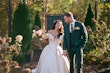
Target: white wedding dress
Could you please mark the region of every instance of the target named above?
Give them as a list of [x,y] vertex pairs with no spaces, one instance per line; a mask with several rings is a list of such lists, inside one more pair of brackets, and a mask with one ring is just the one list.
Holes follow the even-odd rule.
[[61,47],[60,47],[58,42],[63,39],[63,35],[61,35],[59,39],[54,38],[52,34],[48,33],[44,34],[43,37],[44,39],[48,38],[49,40],[49,44],[44,48],[42,52],[38,63],[36,68],[32,70],[32,73],[69,73],[69,62],[67,57],[65,56],[63,56],[63,51]]

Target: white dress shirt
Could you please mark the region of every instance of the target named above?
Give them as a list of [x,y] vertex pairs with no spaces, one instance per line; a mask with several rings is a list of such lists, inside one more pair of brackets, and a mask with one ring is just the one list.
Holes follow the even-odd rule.
[[[70,23],[70,34],[72,32],[71,27],[73,27],[74,30],[75,22],[77,20],[73,19],[73,21],[74,22]],[[72,26],[71,25],[72,23]]]

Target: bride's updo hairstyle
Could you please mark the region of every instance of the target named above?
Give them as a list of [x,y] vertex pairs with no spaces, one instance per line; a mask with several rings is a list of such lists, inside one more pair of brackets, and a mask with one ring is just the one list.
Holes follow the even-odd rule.
[[59,27],[58,34],[59,32],[58,37],[59,39],[59,36],[63,34],[64,32],[63,22],[60,20],[56,20],[53,22],[53,26],[52,29],[55,29],[56,24],[59,22],[60,22],[62,26],[61,27],[60,29]]

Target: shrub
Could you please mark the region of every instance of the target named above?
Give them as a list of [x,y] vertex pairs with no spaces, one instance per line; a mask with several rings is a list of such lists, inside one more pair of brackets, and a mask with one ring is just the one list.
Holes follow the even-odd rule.
[[30,22],[31,22],[29,9],[28,8],[25,3],[20,3],[14,14],[14,17],[12,27],[12,43],[16,42],[15,41],[15,37],[19,34],[23,36],[23,39],[22,44],[23,44],[22,48],[22,52],[24,53],[28,51],[30,49],[31,49],[32,35],[32,31]]
[[0,38],[0,72],[3,73],[8,73],[12,70],[17,67],[20,67],[18,63],[17,62],[12,60],[12,57],[15,56],[19,55],[19,54],[21,50],[21,44],[20,44],[22,40],[23,39],[21,35],[17,35],[19,36],[16,36],[16,39],[14,44],[13,45],[9,45],[10,42],[11,44],[11,38]]
[[[110,58],[109,60],[110,54],[110,39],[109,41],[110,35],[110,29],[107,29],[107,25],[106,24],[101,22],[102,23],[97,23],[96,26],[97,26],[95,31],[93,32],[91,31],[90,33],[88,30],[89,34],[89,40],[85,49],[84,50],[85,56],[84,54],[85,60],[86,62],[94,64],[100,64],[109,65],[110,63]],[[88,29],[90,30],[90,28]]]

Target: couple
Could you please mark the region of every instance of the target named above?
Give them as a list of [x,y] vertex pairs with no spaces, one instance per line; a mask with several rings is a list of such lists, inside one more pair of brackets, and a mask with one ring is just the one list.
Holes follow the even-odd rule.
[[[54,23],[54,25],[51,31],[50,29],[47,33],[43,34],[42,38],[44,39],[48,39],[49,40],[49,44],[44,48],[41,54],[37,67],[33,70],[32,69],[32,73],[74,73],[74,63],[76,58],[77,68],[77,73],[82,73],[83,56],[83,49],[87,41],[87,37],[88,38],[86,29],[83,23],[79,22],[73,18],[73,14],[70,12],[64,14],[64,19],[67,24],[67,25],[64,26],[64,33],[63,30],[63,24],[61,20],[56,20]],[[63,45],[63,50],[62,47],[60,47],[59,42],[62,41]],[[67,55],[68,54],[69,59],[68,61]]]

